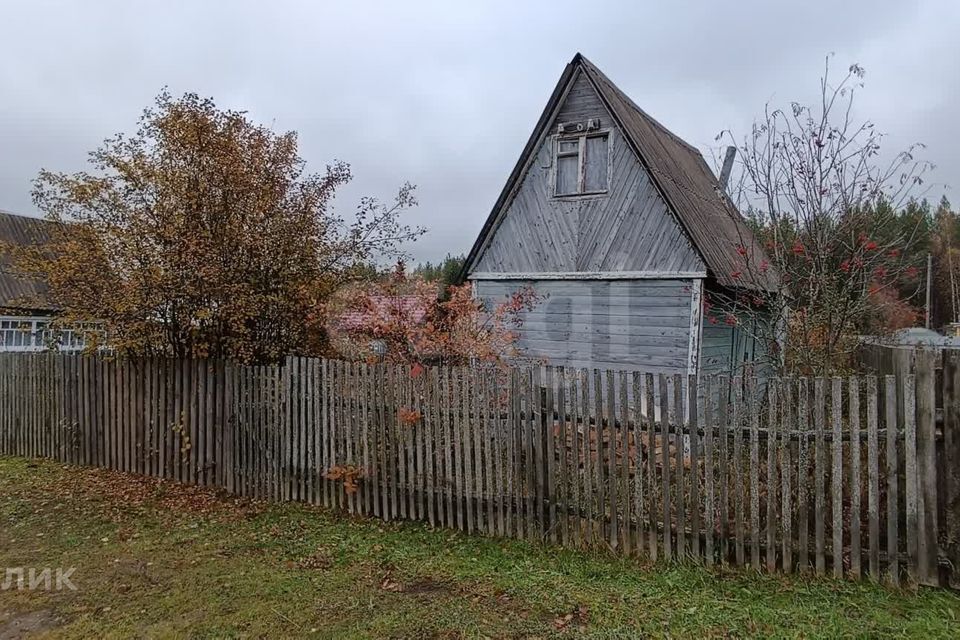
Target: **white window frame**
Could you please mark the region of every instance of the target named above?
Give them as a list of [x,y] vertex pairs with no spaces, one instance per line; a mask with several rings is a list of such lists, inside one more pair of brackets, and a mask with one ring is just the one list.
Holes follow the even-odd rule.
[[[51,316],[12,316],[0,315],[0,334],[3,338],[0,344],[0,352],[41,352],[51,350],[51,346],[44,338],[44,333],[50,330],[49,325],[55,320]],[[79,325],[75,328],[67,327],[58,331],[59,335],[54,350],[65,353],[81,351],[86,348],[86,339],[77,340],[70,339],[67,344],[63,344],[63,337],[68,334],[72,336],[78,331],[82,331],[86,328]],[[15,345],[7,344],[6,336],[7,332],[19,331],[29,338],[25,344]],[[8,327],[6,323],[16,323],[20,327]]]
[[[609,193],[612,169],[611,163],[612,153],[612,133],[610,129],[597,129],[573,134],[556,134],[554,138],[553,159],[553,173],[552,197],[559,199],[567,199],[605,195]],[[607,141],[607,161],[606,184],[605,189],[587,191],[584,189],[585,175],[585,163],[586,139],[596,137],[605,137]],[[564,157],[572,157],[574,152],[565,152],[561,153],[560,148],[561,142],[577,141],[577,149],[576,153],[578,158],[577,179],[577,192],[563,194],[557,193],[558,183],[557,175],[559,168],[559,158]]]

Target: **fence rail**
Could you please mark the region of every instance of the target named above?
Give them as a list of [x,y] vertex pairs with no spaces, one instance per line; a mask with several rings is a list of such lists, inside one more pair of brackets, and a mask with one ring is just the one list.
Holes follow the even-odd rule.
[[219,361],[155,359],[129,360],[58,354],[0,354],[0,454],[41,457],[173,479],[263,499],[305,501],[386,519],[407,518],[492,535],[542,540],[577,548],[601,546],[623,554],[745,565],[770,571],[811,572],[933,584],[957,581],[950,569],[960,558],[960,372],[960,351],[944,353],[942,429],[937,429],[933,364],[919,361],[914,376],[772,379],[677,376],[548,367],[502,370],[456,367],[430,368],[367,364],[292,357],[279,366],[248,366]]

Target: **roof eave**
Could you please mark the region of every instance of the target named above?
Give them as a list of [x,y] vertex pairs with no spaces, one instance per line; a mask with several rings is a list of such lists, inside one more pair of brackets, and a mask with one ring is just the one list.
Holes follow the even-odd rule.
[[583,59],[579,51],[565,67],[558,81],[539,118],[537,123],[522,152],[465,260],[457,278],[457,283],[462,283],[467,280],[473,262],[478,256],[493,228],[501,211],[507,202],[514,187],[525,171],[537,143],[550,123],[550,119],[574,73]]

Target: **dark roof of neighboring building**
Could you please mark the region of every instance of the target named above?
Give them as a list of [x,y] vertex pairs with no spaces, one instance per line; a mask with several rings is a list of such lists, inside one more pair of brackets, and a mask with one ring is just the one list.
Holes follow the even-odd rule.
[[15,272],[12,256],[9,247],[19,247],[43,244],[50,241],[54,223],[42,219],[0,211],[0,307],[35,312],[52,312],[56,308],[48,301],[46,284],[41,280],[25,277]]
[[578,52],[565,69],[540,119],[465,263],[464,276],[483,244],[484,238],[491,230],[501,209],[506,205],[515,182],[521,178],[528,158],[535,149],[564,93],[564,89],[579,68],[586,75],[624,134],[654,183],[703,258],[711,275],[722,285],[729,287],[778,291],[779,277],[740,214],[723,192],[700,152],[667,129],[641,109],[585,57]]

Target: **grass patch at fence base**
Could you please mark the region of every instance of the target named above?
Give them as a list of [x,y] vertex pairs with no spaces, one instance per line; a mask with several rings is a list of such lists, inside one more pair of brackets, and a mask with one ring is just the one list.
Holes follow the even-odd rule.
[[763,575],[741,570],[711,571],[695,566],[642,565],[640,561],[461,534],[416,523],[389,523],[349,517],[297,504],[272,505],[237,499],[218,492],[107,471],[71,468],[53,463],[0,457],[0,568],[76,568],[70,578],[78,590],[9,589],[0,593],[0,638],[14,637],[23,629],[53,637],[296,636],[327,637],[627,637],[638,634],[701,637],[887,636],[956,637],[960,634],[960,599],[955,593],[932,589],[896,591],[862,582]]

